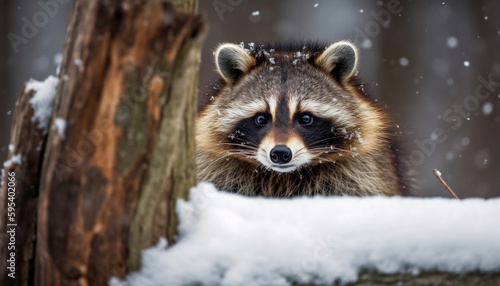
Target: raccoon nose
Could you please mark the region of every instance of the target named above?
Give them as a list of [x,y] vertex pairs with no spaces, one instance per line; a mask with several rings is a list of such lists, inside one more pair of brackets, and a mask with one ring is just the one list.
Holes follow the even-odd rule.
[[270,157],[272,162],[278,164],[285,164],[290,162],[292,158],[292,153],[290,149],[287,146],[283,145],[277,145],[272,149],[270,153]]

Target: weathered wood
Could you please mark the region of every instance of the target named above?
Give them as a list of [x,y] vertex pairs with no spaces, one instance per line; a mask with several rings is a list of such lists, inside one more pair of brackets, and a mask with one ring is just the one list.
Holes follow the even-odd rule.
[[164,0],[168,2],[169,2],[179,11],[194,13],[197,12],[198,8],[198,0]]
[[[156,147],[153,151],[152,159],[150,163],[150,174],[143,186],[136,213],[132,223],[130,234],[129,247],[130,252],[129,265],[130,269],[138,269],[141,250],[151,245],[151,241],[158,241],[159,237],[166,235],[163,229],[151,231],[153,222],[149,217],[154,217],[156,212],[157,221],[164,219],[163,215],[167,214],[167,223],[166,236],[169,242],[173,243],[176,232],[177,221],[175,209],[175,203],[178,198],[187,199],[189,189],[196,182],[195,143],[193,129],[195,125],[194,119],[196,115],[196,100],[197,74],[200,61],[200,44],[199,39],[185,41],[178,51],[170,71],[172,79],[169,83],[169,103],[165,105],[163,112],[164,118],[159,130]],[[165,194],[157,191],[159,187],[169,185]],[[165,163],[173,165],[167,168],[168,173],[164,173]],[[190,29],[185,29],[184,33],[191,33]],[[156,207],[161,200],[160,209]]]
[[[41,170],[40,168],[47,135],[37,127],[38,123],[31,120],[34,114],[30,101],[34,94],[34,90],[26,90],[26,83],[20,94],[14,116],[13,125],[11,133],[9,159],[10,160],[15,156],[21,156],[21,164],[13,163],[9,166],[5,167],[0,199],[0,285],[33,285],[35,240],[36,230],[36,218],[38,197],[39,181]],[[12,272],[7,268],[11,265],[7,261],[12,251],[15,255],[15,279],[7,275]],[[8,212],[13,213],[8,208],[8,203],[14,203],[14,216],[9,216]],[[15,234],[14,249],[10,243],[11,235],[7,231]],[[16,195],[8,197],[8,193]],[[14,218],[10,222],[9,218]]]
[[63,60],[53,117],[66,120],[65,140],[55,132],[49,133],[41,177],[37,240],[37,285],[105,285],[111,276],[123,278],[128,271],[138,267],[141,249],[155,244],[159,235],[173,238],[174,230],[173,204],[178,197],[186,197],[188,189],[196,183],[193,171],[178,174],[187,169],[194,170],[194,111],[196,104],[195,91],[201,43],[205,29],[202,16],[176,12],[171,4],[152,0],[110,1],[75,1],[74,10],[63,52]]

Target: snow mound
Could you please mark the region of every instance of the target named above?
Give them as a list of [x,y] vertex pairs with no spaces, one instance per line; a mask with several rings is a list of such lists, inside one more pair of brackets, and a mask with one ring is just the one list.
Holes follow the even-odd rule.
[[34,110],[33,122],[38,122],[38,128],[43,130],[45,135],[47,132],[48,126],[52,115],[52,111],[57,89],[58,82],[58,78],[52,76],[48,76],[43,82],[30,79],[26,87],[26,90],[34,90],[35,92],[33,97],[30,102]]
[[210,184],[203,183],[192,189],[189,202],[179,201],[178,210],[180,217],[179,238],[176,244],[166,249],[167,242],[163,239],[158,246],[145,250],[142,256],[142,267],[138,272],[130,274],[124,282],[114,278],[109,282],[111,286],[199,285],[292,285],[292,281],[303,283],[330,284],[337,280],[343,283],[355,281],[360,271],[371,270],[383,273],[410,273],[417,274],[422,271],[433,270],[455,273],[478,271],[500,271],[500,229],[497,224],[500,213],[500,199],[472,199],[460,200],[436,198],[367,197],[363,198],[345,197],[303,197],[288,199],[250,198],[218,191]]

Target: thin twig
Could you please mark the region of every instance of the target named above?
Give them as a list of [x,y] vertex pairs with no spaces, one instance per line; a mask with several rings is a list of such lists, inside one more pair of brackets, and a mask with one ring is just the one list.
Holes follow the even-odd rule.
[[459,199],[459,198],[446,183],[443,179],[442,180],[441,174],[437,169],[433,169],[433,171],[435,175],[438,179],[451,194],[455,199]]

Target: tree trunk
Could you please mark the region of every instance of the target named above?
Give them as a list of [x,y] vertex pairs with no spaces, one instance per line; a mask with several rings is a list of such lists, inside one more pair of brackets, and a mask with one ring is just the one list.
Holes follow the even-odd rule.
[[[9,161],[18,156],[21,160],[21,164],[12,162],[5,167],[0,199],[0,258],[0,285],[33,285],[34,265],[34,253],[36,238],[36,225],[39,181],[41,172],[42,152],[45,147],[46,136],[43,131],[37,128],[37,123],[32,121],[33,111],[30,101],[34,94],[33,90],[27,91],[25,84],[18,100],[11,133]],[[13,254],[14,259],[10,258]]]
[[[206,29],[203,17],[194,14],[198,2],[194,0],[175,1],[141,0],[117,1],[80,0],[75,2],[65,44],[52,120],[64,120],[67,124],[63,137],[51,127],[45,136],[31,120],[33,113],[29,100],[34,93],[24,91],[19,99],[11,139],[16,154],[20,154],[23,159],[21,164],[14,164],[6,169],[1,199],[1,285],[105,285],[112,276],[123,278],[125,274],[139,267],[141,250],[156,243],[159,237],[165,237],[173,244],[177,223],[174,204],[178,198],[187,198],[189,188],[196,184],[194,125],[196,113],[196,89],[201,46]],[[9,173],[15,173],[16,185],[16,251],[16,279],[9,277],[5,258],[11,253],[5,247],[9,241],[7,215]],[[34,255],[36,233],[36,260]]]

